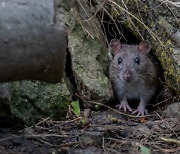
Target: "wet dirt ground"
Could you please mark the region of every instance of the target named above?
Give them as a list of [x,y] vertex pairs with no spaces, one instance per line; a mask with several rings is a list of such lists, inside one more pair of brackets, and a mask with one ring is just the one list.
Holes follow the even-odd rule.
[[132,115],[124,115],[117,111],[109,109],[108,110],[96,112],[87,110],[82,111],[82,116],[76,117],[71,115],[63,121],[53,121],[49,118],[43,119],[38,123],[32,126],[23,126],[18,124],[10,128],[0,128],[0,154],[61,154],[65,153],[70,154],[117,154],[121,153],[128,154],[140,153],[145,154],[167,154],[171,153],[176,154],[180,153],[180,121],[173,118],[166,119],[161,117],[161,113],[154,112],[143,118],[138,118]]

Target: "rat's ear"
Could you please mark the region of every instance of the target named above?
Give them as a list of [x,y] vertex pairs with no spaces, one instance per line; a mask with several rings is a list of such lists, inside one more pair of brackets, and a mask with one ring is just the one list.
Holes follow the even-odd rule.
[[112,39],[109,44],[109,51],[114,55],[120,52],[121,48],[121,44],[119,40],[116,38],[114,39]]
[[150,52],[151,46],[150,42],[146,40],[143,40],[143,42],[142,40],[138,46],[138,49],[141,53],[146,54],[148,54]]

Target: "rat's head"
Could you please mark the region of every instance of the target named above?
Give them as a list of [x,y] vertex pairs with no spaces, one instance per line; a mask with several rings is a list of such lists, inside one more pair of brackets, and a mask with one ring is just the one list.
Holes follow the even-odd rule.
[[149,61],[148,57],[147,59],[147,54],[148,54],[151,48],[151,46],[149,42],[147,41],[143,41],[138,45],[122,45],[119,41],[118,39],[114,39],[110,41],[109,47],[112,54],[113,58],[111,62],[111,66],[114,67],[117,76],[123,81],[128,83],[136,81],[140,78],[143,77],[143,73],[148,69]]

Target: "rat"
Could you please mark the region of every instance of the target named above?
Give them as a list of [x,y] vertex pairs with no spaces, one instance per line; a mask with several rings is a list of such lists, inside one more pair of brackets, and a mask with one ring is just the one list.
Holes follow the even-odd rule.
[[[115,38],[110,41],[109,46],[109,52],[110,50],[112,56],[110,58],[111,60],[109,68],[109,77],[111,82],[115,97],[117,98],[119,104],[115,106],[119,109],[123,109],[125,113],[126,112],[129,111],[133,114],[137,114],[137,116],[144,116],[147,112],[146,107],[149,102],[151,98],[155,93],[157,88],[158,80],[156,68],[151,59],[149,56],[149,51],[150,53],[151,46],[150,42],[145,40],[141,41],[138,45],[134,45],[122,44],[119,40]],[[134,112],[131,108],[128,103],[128,100],[132,100],[133,99],[137,99],[139,100],[139,104],[136,110]]]

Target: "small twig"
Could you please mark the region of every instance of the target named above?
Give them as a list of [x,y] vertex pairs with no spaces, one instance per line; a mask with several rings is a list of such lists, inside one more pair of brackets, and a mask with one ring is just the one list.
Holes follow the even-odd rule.
[[83,20],[86,21],[91,20],[96,17],[97,13],[103,8],[103,5],[107,2],[105,1],[100,4],[99,2],[100,6],[99,7],[94,14],[95,15],[93,15],[87,19]]
[[164,45],[160,39],[158,37],[147,25],[134,15],[128,11],[124,8],[119,5],[114,1],[113,0],[109,0],[110,4],[111,6],[111,4],[117,7],[121,10],[123,11],[129,15],[143,25],[145,28],[154,39],[159,41],[160,44],[163,48]]
[[78,117],[76,118],[71,120],[63,121],[52,121],[52,120],[48,122],[51,122],[57,124],[63,124],[72,123],[81,119],[82,119],[82,117]]
[[[101,103],[92,101],[87,101],[93,104],[99,105],[107,108],[113,111],[115,111],[115,112],[120,114],[126,116],[134,118],[138,118],[151,117],[152,115],[138,116],[128,114],[121,112],[106,105]],[[86,101],[86,99],[81,96],[80,95],[76,93],[75,95],[80,99],[84,101]]]
[[179,21],[177,17],[171,8],[166,4],[167,7],[170,11],[174,17],[177,22],[177,23],[180,28],[180,24]]
[[2,142],[13,139],[22,138],[33,138],[34,139],[39,138],[54,137],[64,138],[69,137],[67,135],[63,135],[53,134],[43,134],[39,135],[27,135],[17,136],[5,138],[1,139],[0,142]]
[[48,142],[41,139],[37,139],[38,141],[43,143],[44,144],[48,145],[49,146],[53,146],[51,147],[56,146]]
[[117,25],[115,20],[114,19],[111,15],[106,8],[103,8],[105,13],[108,15],[114,24],[119,34],[121,34],[122,37],[126,40],[127,40],[123,34],[118,27],[118,25]]
[[75,145],[86,143],[87,145],[88,141],[90,143],[93,141],[89,140],[84,140],[86,141],[74,142],[70,142],[58,145],[58,147],[66,147],[70,146]]
[[166,149],[162,148],[164,149],[160,148],[162,152],[167,153],[174,153],[180,151],[180,147],[171,149]]
[[0,147],[0,152],[3,152],[3,154],[9,154],[5,148],[1,146]]
[[90,103],[103,106],[113,111],[115,111],[115,112],[120,114],[126,116],[134,118],[137,118],[148,117],[152,115],[140,116],[132,115],[121,112],[108,106],[104,104],[92,101],[90,101]]
[[34,125],[37,126],[49,120],[51,118],[49,117],[46,118]]
[[77,145],[81,143],[79,142],[69,142],[67,143],[66,143],[58,145],[58,147],[66,147],[74,145]]
[[162,3],[168,4],[172,5],[176,7],[180,7],[180,2],[173,2],[169,0],[156,0]]
[[176,144],[180,146],[180,141],[175,139],[168,138],[160,137],[161,140],[167,142],[168,143],[172,143]]
[[[130,15],[128,14],[127,13],[127,18],[128,20],[135,29],[135,30],[139,35],[141,38],[142,39],[144,39],[137,27],[131,19]],[[126,10],[128,11],[128,8],[124,1],[122,1],[123,4]],[[139,8],[138,10],[139,15],[140,17]],[[141,18],[140,20],[142,20]],[[136,4],[137,4],[137,3],[136,2]]]

